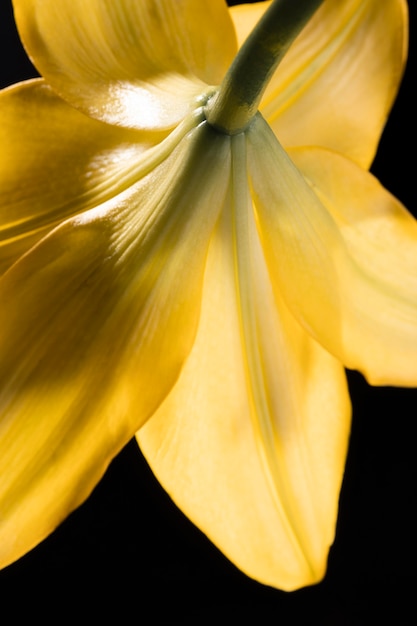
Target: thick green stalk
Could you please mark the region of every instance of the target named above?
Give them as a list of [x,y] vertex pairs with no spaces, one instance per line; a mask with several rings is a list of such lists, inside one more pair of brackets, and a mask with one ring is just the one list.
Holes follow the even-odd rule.
[[232,135],[242,131],[250,122],[256,113],[263,93],[273,73],[293,41],[324,0],[274,0],[274,1],[246,40],[235,58],[218,91],[206,106],[206,116],[209,123],[220,131]]

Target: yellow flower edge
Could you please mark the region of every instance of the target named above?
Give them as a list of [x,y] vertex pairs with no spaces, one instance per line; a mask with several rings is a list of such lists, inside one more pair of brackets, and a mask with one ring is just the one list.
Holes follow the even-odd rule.
[[[3,567],[18,558],[46,536],[87,497],[114,456],[135,432],[153,471],[176,503],[238,567],[260,582],[288,590],[315,583],[325,574],[328,550],[333,540],[350,423],[350,406],[343,366],[358,368],[375,384],[416,385],[416,221],[364,168],[368,168],[404,69],[407,41],[407,4],[402,0],[326,0],[287,54],[265,93],[259,114],[245,132],[232,137],[214,132],[205,121],[204,109],[244,37],[270,3],[228,9],[222,0],[204,2],[205,21],[192,0],[155,2],[88,3],[45,0],[14,0],[15,15],[25,47],[45,78],[2,91],[0,95],[0,171],[1,265],[0,359],[2,418],[0,422],[0,556]],[[166,41],[186,42],[173,58]]]

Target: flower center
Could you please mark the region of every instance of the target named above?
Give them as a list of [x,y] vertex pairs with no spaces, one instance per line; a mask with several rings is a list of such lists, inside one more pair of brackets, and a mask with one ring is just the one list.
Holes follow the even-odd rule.
[[293,41],[324,0],[274,0],[271,5],[243,44],[228,71],[219,89],[206,105],[205,110],[207,121],[220,132],[231,135],[242,132],[248,127],[256,113],[263,93],[275,70]]

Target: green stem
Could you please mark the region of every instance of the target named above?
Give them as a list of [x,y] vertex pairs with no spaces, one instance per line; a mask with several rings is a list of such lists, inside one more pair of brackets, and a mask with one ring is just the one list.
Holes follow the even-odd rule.
[[296,37],[324,0],[274,0],[238,52],[218,91],[206,106],[206,116],[209,123],[222,132],[232,135],[245,129],[256,113],[263,93],[273,73]]

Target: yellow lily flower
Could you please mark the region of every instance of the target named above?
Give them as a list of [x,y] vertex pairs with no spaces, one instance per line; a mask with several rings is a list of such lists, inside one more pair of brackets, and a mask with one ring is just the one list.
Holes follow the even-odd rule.
[[323,578],[329,548],[333,540],[350,426],[350,408],[344,366],[361,371],[372,384],[417,385],[417,222],[368,172],[402,74],[407,48],[407,8],[405,0],[325,0],[283,58],[258,104],[262,115],[240,105],[228,68],[257,21],[271,8],[292,5],[288,0],[227,8],[223,0],[120,0],[116,3],[90,0],[13,0],[15,15],[23,42],[43,78],[5,89],[0,96],[0,299],[0,399],[0,563],[7,566],[38,543],[89,495],[113,457],[135,433],[152,470],[179,507],[241,570],[261,582],[287,590],[310,584]]

